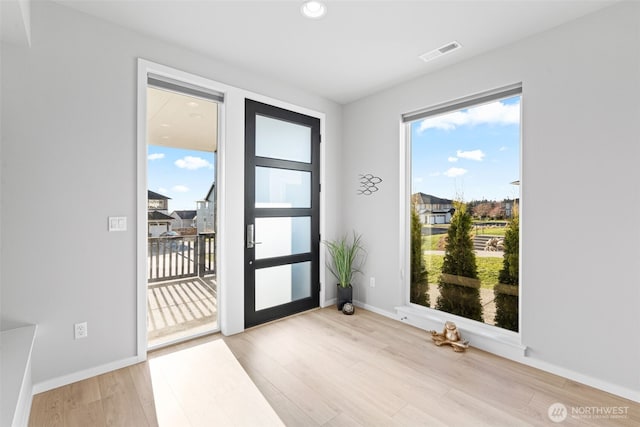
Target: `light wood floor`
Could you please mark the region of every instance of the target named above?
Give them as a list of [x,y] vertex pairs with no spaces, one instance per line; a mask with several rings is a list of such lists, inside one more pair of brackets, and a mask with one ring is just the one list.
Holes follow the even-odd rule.
[[[290,426],[381,426],[385,425],[408,426],[452,426],[607,425],[630,426],[640,425],[640,404],[471,348],[465,353],[456,353],[449,349],[433,346],[426,332],[361,309],[352,316],[344,316],[333,307],[306,313],[256,328],[231,337],[212,336],[151,353],[150,361],[34,396],[30,426],[152,426],[161,425],[181,427],[188,424],[159,422],[172,403],[158,400],[157,379],[152,380],[154,359],[172,355],[172,363],[163,363],[161,371],[182,370],[186,376],[190,370],[225,377],[223,366],[216,374],[216,364],[185,359],[180,364],[180,354],[191,354],[182,350],[198,349],[222,339],[284,424]],[[222,396],[212,389],[208,404],[188,410],[211,414],[224,409],[224,421],[232,418],[235,425],[264,425],[248,421],[238,411],[238,416],[228,415],[242,407],[227,399],[221,405]],[[614,419],[571,417],[572,407],[585,413],[585,408],[614,408],[627,408],[625,417]],[[195,396],[208,395],[207,388],[190,389],[184,385],[172,389],[176,401],[195,400]],[[557,402],[565,404],[570,415],[563,423],[555,424],[548,417],[549,406]],[[198,425],[226,425],[222,422]]]

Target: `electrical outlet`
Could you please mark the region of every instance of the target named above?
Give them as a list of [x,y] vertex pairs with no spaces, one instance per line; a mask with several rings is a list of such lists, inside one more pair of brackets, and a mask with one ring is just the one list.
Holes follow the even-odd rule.
[[371,288],[374,288],[375,286],[375,277],[370,277],[370,281],[369,283]]
[[81,322],[83,323],[78,323],[74,325],[75,340],[76,339],[87,338],[88,334],[87,322]]

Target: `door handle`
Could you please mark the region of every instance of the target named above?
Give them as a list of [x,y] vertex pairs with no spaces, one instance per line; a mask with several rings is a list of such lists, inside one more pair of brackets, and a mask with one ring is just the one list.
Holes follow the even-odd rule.
[[249,224],[247,225],[246,238],[246,246],[249,250],[250,249],[255,247],[255,233],[254,224]]

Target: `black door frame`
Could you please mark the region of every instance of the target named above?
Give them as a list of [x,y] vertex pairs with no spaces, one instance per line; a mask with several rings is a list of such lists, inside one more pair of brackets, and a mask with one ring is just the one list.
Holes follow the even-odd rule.
[[[245,103],[245,249],[245,272],[244,315],[246,328],[314,308],[319,307],[320,279],[320,154],[320,119],[252,100],[246,98]],[[255,260],[255,247],[248,247],[248,225],[255,225],[255,217],[311,217],[311,252],[280,257]],[[255,208],[255,170],[256,166],[261,166],[311,172],[311,208]],[[255,270],[257,269],[311,261],[311,293],[309,297],[255,312]],[[256,115],[263,116],[311,127],[311,163],[267,158],[255,156],[255,147]]]

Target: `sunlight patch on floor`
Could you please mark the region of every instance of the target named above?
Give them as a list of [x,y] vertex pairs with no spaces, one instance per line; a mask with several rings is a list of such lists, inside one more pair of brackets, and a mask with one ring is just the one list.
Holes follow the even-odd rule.
[[154,358],[149,360],[155,404],[159,426],[254,426],[285,426],[243,369],[223,340],[217,340],[201,345]]

